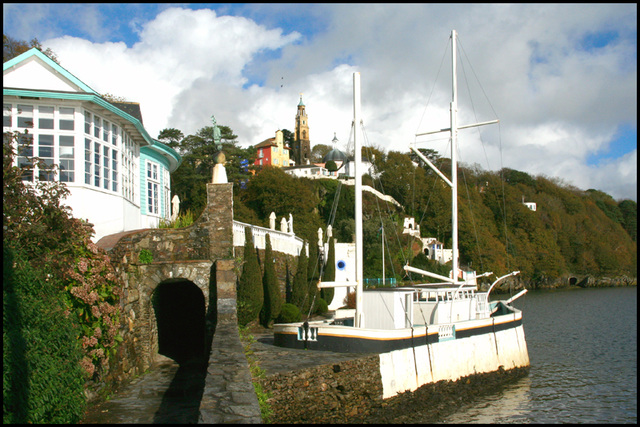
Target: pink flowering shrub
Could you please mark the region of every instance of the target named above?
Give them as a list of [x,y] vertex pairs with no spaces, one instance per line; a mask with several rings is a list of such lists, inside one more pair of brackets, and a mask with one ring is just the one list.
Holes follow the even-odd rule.
[[[19,135],[5,133],[3,144],[3,244],[21,252],[33,267],[47,266],[53,276],[50,281],[58,284],[66,305],[65,315],[69,316],[79,326],[80,334],[79,338],[84,356],[80,363],[89,378],[99,375],[108,365],[108,359],[116,354],[117,344],[123,340],[118,332],[120,327],[119,302],[122,286],[106,253],[90,241],[94,231],[92,225],[82,220],[72,217],[70,208],[61,203],[70,192],[63,183],[40,181],[26,184],[22,180],[23,170],[14,166],[15,150],[12,145]],[[38,158],[33,158],[33,164],[38,163]]]

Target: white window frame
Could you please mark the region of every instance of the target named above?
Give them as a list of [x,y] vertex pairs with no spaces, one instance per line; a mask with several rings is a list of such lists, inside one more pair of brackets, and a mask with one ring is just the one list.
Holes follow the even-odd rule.
[[159,164],[150,160],[146,160],[146,171],[146,201],[147,206],[146,213],[150,215],[159,216],[160,214],[160,187],[161,189],[160,172],[161,168]]

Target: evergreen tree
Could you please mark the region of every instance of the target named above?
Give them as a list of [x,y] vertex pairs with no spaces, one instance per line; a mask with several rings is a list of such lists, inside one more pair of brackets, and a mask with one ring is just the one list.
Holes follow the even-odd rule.
[[307,274],[308,264],[308,260],[306,252],[306,241],[304,241],[298,259],[298,263],[292,286],[292,290],[291,303],[297,306],[301,310],[303,310],[306,300],[308,292],[308,279]]
[[274,263],[270,239],[270,235],[266,233],[266,243],[264,261],[263,263],[264,267],[263,281],[264,303],[261,311],[260,312],[260,322],[265,328],[268,327],[271,320],[275,320],[280,313],[282,305],[282,299],[276,274]]
[[[330,238],[327,259],[323,275],[323,280],[328,282],[331,281],[335,281],[335,240],[332,238]],[[330,305],[333,299],[334,293],[334,288],[323,288],[321,292],[322,298]]]
[[246,325],[257,318],[262,307],[264,296],[260,268],[254,246],[250,227],[245,227],[244,261],[242,273],[237,286],[237,301],[238,323],[242,326]]
[[288,261],[286,263],[285,285],[285,302],[288,303],[292,303],[292,289],[291,276],[289,268]]
[[319,276],[319,270],[320,268],[318,260],[317,236],[315,233],[309,244],[308,273],[307,275],[308,279],[308,297],[307,302],[304,308],[308,311],[311,305],[317,302],[317,287]]

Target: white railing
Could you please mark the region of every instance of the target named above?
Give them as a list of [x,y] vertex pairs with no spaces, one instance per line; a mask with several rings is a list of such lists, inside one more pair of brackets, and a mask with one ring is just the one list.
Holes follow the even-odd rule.
[[480,319],[483,318],[489,317],[490,313],[490,305],[488,299],[488,293],[484,292],[476,293],[476,318]]
[[295,256],[299,255],[304,242],[301,238],[296,237],[294,234],[248,224],[236,221],[233,221],[233,245],[237,247],[243,247],[245,242],[245,228],[250,226],[252,234],[254,245],[257,249],[265,249],[266,235],[269,234],[270,236],[272,250],[278,252]]
[[438,335],[439,341],[447,340],[451,339],[455,339],[455,326],[451,324],[447,324],[443,325],[439,325],[438,328]]

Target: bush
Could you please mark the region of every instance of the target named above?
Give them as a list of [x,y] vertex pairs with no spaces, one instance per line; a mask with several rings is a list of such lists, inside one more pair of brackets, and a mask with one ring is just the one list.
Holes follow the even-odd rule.
[[319,298],[316,303],[316,308],[315,313],[318,314],[323,314],[328,312],[328,305],[324,299],[320,298]]
[[115,275],[109,257],[90,240],[95,231],[90,223],[71,217],[71,209],[61,203],[70,192],[64,184],[54,181],[38,181],[31,185],[25,185],[22,180],[22,170],[13,165],[16,153],[12,145],[16,138],[24,138],[25,134],[5,134],[3,149],[3,246],[12,248],[33,268],[41,268],[46,265],[50,272],[52,281],[57,284],[67,308],[76,323],[81,326],[79,336],[85,356],[81,364],[90,376],[99,376],[100,372],[108,367],[108,358],[114,354],[121,339],[117,332],[120,325],[119,312],[119,300],[122,284]]
[[296,305],[289,303],[285,303],[282,307],[280,314],[275,322],[280,323],[288,323],[297,322],[301,320],[301,313],[299,309]]
[[86,376],[80,364],[83,354],[77,337],[80,332],[72,321],[61,297],[55,277],[48,266],[34,267],[8,247],[3,248],[3,423],[77,423],[81,418],[85,408],[84,385]]

